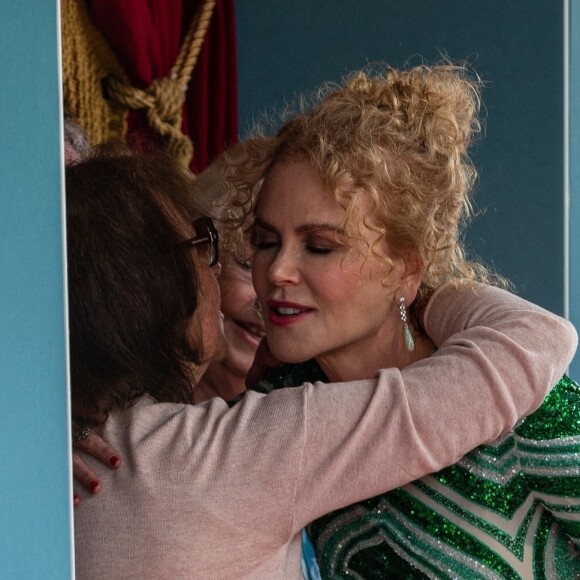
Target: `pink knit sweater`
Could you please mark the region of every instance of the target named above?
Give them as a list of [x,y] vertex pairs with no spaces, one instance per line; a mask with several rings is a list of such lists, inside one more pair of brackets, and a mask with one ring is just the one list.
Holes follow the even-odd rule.
[[219,398],[197,406],[156,403],[152,398],[142,398],[128,411],[110,416],[102,436],[119,451],[126,461],[119,470],[102,473],[103,495],[92,497],[87,494],[75,513],[76,571],[78,580],[109,579],[300,579],[300,529],[312,520],[329,511],[391,489],[452,464],[477,445],[494,440],[537,406],[568,365],[578,343],[574,329],[564,320],[506,292],[479,285],[474,290],[442,291],[431,299],[425,314],[425,329],[439,347],[438,353],[401,371],[394,369],[381,370],[375,379],[328,385],[319,384],[276,391],[266,396],[251,392],[231,410]]

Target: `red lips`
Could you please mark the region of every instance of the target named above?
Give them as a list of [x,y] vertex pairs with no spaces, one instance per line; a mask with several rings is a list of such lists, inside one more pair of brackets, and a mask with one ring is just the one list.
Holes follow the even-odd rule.
[[313,309],[300,304],[286,301],[268,300],[267,305],[269,309],[268,314],[268,319],[270,323],[276,326],[285,326],[296,322],[304,318]]

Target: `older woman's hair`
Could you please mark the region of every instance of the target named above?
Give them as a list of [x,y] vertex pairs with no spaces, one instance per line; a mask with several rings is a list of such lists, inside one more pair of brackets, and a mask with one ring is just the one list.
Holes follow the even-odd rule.
[[97,154],[66,169],[70,344],[73,411],[78,425],[101,423],[111,411],[124,408],[140,395],[149,394],[159,401],[192,403],[193,399],[192,379],[188,366],[200,362],[199,337],[192,337],[190,320],[198,305],[197,275],[192,251],[176,249],[176,245],[192,232],[187,221],[193,218],[178,200],[192,191],[192,177],[172,159],[155,155],[139,155],[114,150]]
[[424,302],[436,288],[449,281],[489,280],[488,272],[483,266],[466,260],[460,237],[461,228],[471,212],[469,196],[476,177],[476,172],[468,156],[468,149],[475,134],[479,132],[480,81],[470,77],[463,66],[442,65],[433,67],[419,66],[402,72],[391,68],[379,73],[358,72],[351,75],[342,86],[326,85],[317,93],[318,104],[310,108],[303,104],[299,113],[286,122],[274,137],[256,136],[246,144],[247,161],[238,165],[234,180],[241,205],[248,202],[256,206],[261,183],[274,161],[286,158],[307,159],[327,190],[346,210],[345,226],[352,236],[361,237],[352,225],[353,197],[356,188],[362,188],[371,194],[373,207],[364,220],[369,227],[380,234],[394,257],[418,256],[426,271],[419,292],[419,302]]
[[208,207],[208,211],[217,218],[216,223],[219,230],[220,244],[220,254],[223,260],[228,260],[234,258],[243,263],[248,263],[252,260],[248,250],[249,245],[247,232],[250,215],[241,208],[236,206],[237,196],[231,180],[232,176],[235,175],[235,167],[246,160],[245,143],[240,143],[225,151],[202,172],[195,177],[195,195],[189,201],[199,203],[202,199]]

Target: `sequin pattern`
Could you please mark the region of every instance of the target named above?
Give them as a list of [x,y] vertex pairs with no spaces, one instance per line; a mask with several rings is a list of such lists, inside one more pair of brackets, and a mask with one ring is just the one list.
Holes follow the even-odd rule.
[[[455,465],[440,472],[378,497],[350,506],[319,519],[309,527],[323,578],[366,579],[522,579],[580,579],[580,385],[564,376],[536,412],[495,443],[474,450]],[[273,388],[324,379],[312,361],[304,365],[287,365],[271,382]]]

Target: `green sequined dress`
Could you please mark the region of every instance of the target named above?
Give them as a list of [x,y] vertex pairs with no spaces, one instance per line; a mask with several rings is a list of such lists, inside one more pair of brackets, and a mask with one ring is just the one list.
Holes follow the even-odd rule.
[[[453,466],[385,494],[334,512],[314,522],[309,528],[323,578],[368,579],[546,579],[580,579],[580,385],[563,376],[538,410],[493,444],[479,447]],[[258,386],[258,390],[294,386],[306,381],[324,380],[324,375],[314,361],[299,365],[285,365]]]

